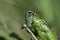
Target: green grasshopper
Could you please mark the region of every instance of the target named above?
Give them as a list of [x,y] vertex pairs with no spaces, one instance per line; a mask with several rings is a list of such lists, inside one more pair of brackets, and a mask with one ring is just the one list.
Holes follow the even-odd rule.
[[49,27],[45,21],[46,20],[44,20],[38,16],[38,15],[31,11],[28,11],[26,15],[26,23],[28,27],[32,30],[32,32],[40,38],[40,40],[56,40],[55,34],[54,33]]

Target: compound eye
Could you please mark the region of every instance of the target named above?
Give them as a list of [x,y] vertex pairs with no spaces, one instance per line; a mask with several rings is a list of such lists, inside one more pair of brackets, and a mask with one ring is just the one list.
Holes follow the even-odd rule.
[[30,16],[34,16],[33,12],[28,12],[28,14],[26,15]]

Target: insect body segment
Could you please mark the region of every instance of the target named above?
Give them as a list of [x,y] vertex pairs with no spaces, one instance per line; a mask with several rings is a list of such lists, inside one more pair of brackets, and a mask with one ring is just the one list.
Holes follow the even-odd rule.
[[[42,40],[56,40],[54,33],[52,31],[47,25],[45,25],[45,23],[42,21],[42,19],[37,18],[35,15],[33,20],[36,26],[35,28],[37,31],[39,36],[42,38]],[[36,21],[37,20],[37,21]],[[36,28],[37,28],[37,29]]]
[[[56,40],[56,38],[54,34],[50,28],[48,28],[50,27],[46,25],[44,20],[42,19],[38,16],[33,13],[35,12],[31,12],[31,11],[27,13],[29,15],[26,15],[26,19],[27,21],[26,22],[28,26],[35,30],[36,30],[37,34],[41,39],[42,40]],[[32,23],[33,23],[33,24],[32,25]],[[32,29],[32,31],[33,31],[33,30]]]

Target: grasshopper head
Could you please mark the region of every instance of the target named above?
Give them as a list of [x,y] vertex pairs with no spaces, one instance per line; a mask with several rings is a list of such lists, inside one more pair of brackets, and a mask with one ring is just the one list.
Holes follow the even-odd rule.
[[26,15],[26,24],[30,27],[33,21],[34,13],[35,12],[29,11],[28,11]]

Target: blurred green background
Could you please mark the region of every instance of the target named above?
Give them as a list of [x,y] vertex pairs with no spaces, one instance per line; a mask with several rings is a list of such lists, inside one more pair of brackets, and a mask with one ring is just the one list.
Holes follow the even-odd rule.
[[[27,11],[31,10],[31,11],[33,11],[38,14],[39,16],[46,20],[50,25],[52,25],[51,27],[53,28],[56,34],[56,36],[58,36],[59,37],[60,36],[60,1],[59,0],[0,0],[0,30],[2,30],[0,31],[0,35],[5,37],[6,36],[6,38],[8,38],[9,39],[9,36],[8,37],[9,33],[14,32],[17,33],[19,35],[19,37],[21,37],[23,40],[30,40],[31,36],[28,34],[25,29],[21,29],[22,24],[25,22],[25,13],[27,13]],[[1,31],[3,31],[4,33],[2,33]],[[5,34],[3,35],[3,34]],[[12,39],[12,38],[10,40]],[[4,35],[5,35],[5,36]],[[7,36],[6,35],[7,35]]]

